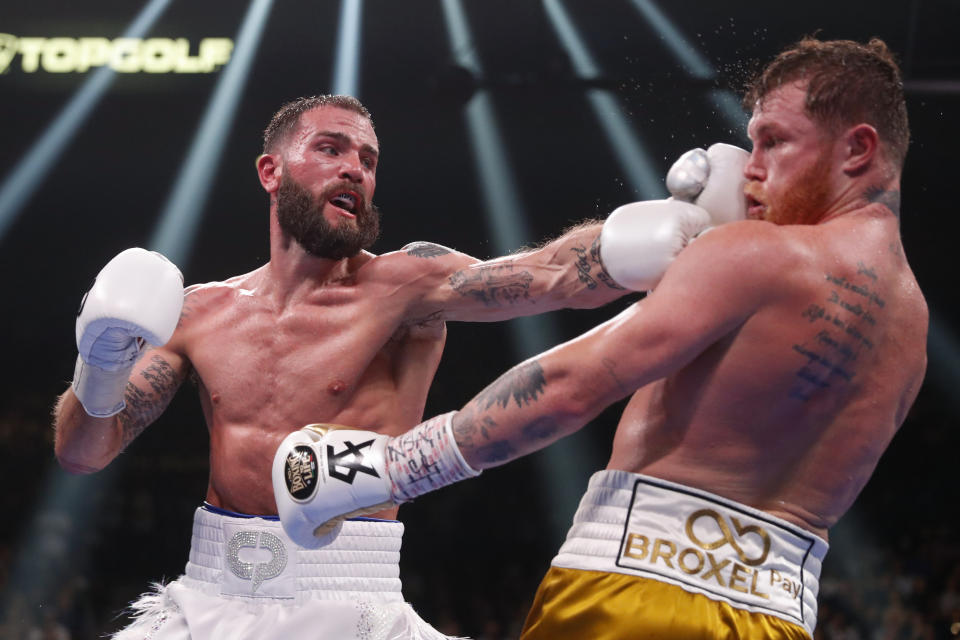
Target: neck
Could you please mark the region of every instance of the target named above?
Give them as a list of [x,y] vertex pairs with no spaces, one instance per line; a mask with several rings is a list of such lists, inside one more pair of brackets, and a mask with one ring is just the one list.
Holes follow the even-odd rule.
[[267,291],[286,299],[296,296],[298,292],[307,293],[319,286],[347,278],[355,271],[364,256],[363,252],[353,257],[336,260],[314,256],[306,251],[303,247],[280,228],[275,211],[272,211],[270,221],[270,258],[267,268]]
[[840,191],[830,207],[826,211],[816,222],[817,224],[829,221],[850,213],[857,212],[873,205],[880,205],[881,212],[900,218],[900,186],[899,175],[884,175],[879,172],[872,172],[848,181]]

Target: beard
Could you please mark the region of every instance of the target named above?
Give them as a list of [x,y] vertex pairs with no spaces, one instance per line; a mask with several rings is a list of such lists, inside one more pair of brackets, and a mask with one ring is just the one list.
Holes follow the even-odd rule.
[[768,200],[764,220],[778,224],[813,224],[825,214],[830,204],[832,159],[828,153],[823,153],[814,163],[800,173],[784,188],[779,196]]
[[[328,185],[316,200],[306,188],[284,174],[277,195],[277,213],[280,227],[312,256],[334,260],[351,257],[372,246],[379,234],[379,212],[375,205],[369,203],[365,195],[355,183],[343,181]],[[347,190],[359,194],[354,211],[355,225],[344,217],[335,227],[324,218],[323,209],[332,197]]]

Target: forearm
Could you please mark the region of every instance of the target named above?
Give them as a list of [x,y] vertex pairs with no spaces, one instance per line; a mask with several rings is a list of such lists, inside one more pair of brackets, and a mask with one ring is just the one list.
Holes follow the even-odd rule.
[[536,276],[532,283],[532,297],[556,308],[590,308],[600,306],[620,297],[629,292],[611,279],[600,259],[600,236],[602,222],[590,222],[581,224],[568,230],[561,236],[532,251],[519,254],[514,258],[516,266],[527,269]]
[[509,370],[464,406],[453,418],[453,430],[456,442],[466,462],[477,470],[501,465],[538,450],[580,429],[610,404],[628,394],[629,390],[618,384],[613,384],[609,372],[588,365],[571,368],[564,354],[555,350],[531,359]]
[[79,474],[90,473],[100,470],[116,457],[123,447],[122,432],[117,415],[101,418],[88,415],[71,389],[60,396],[54,410],[55,444],[55,454],[61,467],[69,472]]

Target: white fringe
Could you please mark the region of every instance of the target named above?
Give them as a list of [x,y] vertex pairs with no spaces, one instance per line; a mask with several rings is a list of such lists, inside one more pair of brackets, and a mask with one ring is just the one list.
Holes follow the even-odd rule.
[[179,606],[166,595],[166,585],[161,582],[155,582],[149,585],[150,590],[142,594],[138,599],[131,603],[123,613],[132,618],[133,622],[112,636],[112,640],[124,640],[124,638],[142,638],[142,640],[150,640],[159,628],[169,617],[173,613],[179,613]]

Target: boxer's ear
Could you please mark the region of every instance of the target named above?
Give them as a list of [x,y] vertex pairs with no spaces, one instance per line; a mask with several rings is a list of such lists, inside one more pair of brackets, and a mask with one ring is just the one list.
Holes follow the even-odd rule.
[[271,195],[275,193],[279,188],[282,175],[282,161],[278,154],[263,153],[256,160],[256,167],[261,184],[265,191]]

